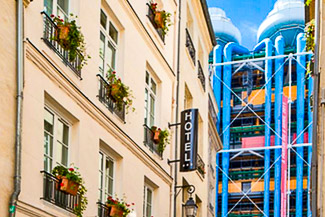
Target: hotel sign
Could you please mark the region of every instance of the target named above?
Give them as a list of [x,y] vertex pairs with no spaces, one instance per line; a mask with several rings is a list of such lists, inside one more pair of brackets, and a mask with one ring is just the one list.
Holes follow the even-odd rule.
[[198,109],[187,109],[189,110],[184,110],[181,114],[181,147],[180,166],[180,170],[181,172],[185,172],[192,171],[197,169],[197,154],[198,132]]

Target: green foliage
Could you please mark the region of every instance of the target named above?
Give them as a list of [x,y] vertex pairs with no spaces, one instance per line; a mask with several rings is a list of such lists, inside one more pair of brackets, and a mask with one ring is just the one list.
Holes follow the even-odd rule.
[[52,170],[52,174],[57,177],[58,176],[64,176],[69,180],[73,181],[79,184],[78,193],[80,197],[80,203],[75,205],[74,212],[78,217],[82,217],[82,215],[87,206],[88,202],[87,197],[85,197],[87,190],[84,185],[84,182],[82,178],[80,173],[76,170],[78,170],[78,168],[74,167],[67,168],[63,166],[59,165]]
[[125,217],[134,209],[130,209],[130,206],[135,204],[133,202],[132,204],[126,203],[125,198],[121,199],[120,201],[119,198],[113,199],[110,195],[107,200],[106,204],[111,206],[115,206],[120,210],[123,212],[123,217]]
[[[163,25],[162,23],[161,31],[162,29],[162,34],[165,35],[167,34],[169,30],[169,26],[173,25],[172,24],[171,19],[171,13],[164,11],[166,10],[158,11],[157,8],[157,3],[156,3],[152,0],[151,0],[149,6],[153,12],[154,16],[158,13],[161,13]],[[159,25],[156,20],[154,21]]]
[[[123,83],[120,78],[117,78],[116,73],[115,71],[109,70],[107,76],[107,80],[109,84],[107,87],[107,97],[109,97],[115,104],[118,110],[122,111],[124,104],[126,107],[128,113],[128,109],[132,106],[133,101],[132,99],[134,98],[130,89],[130,88]],[[132,111],[136,110],[132,107]]]
[[308,6],[310,5],[313,0],[306,0],[305,5]]
[[[91,58],[90,56],[86,54],[86,50],[85,47],[86,45],[84,41],[84,37],[80,30],[82,28],[78,26],[77,27],[76,20],[77,16],[70,14],[70,18],[66,20],[61,19],[59,16],[57,17],[53,15],[50,16],[52,17],[54,22],[57,26],[56,32],[54,37],[53,40],[57,41],[65,50],[69,51],[68,57],[71,62],[75,60],[79,54],[81,63],[80,70],[86,63],[87,65],[87,60]],[[63,38],[59,36],[61,30],[66,27],[68,30],[67,37]]]
[[314,52],[315,42],[315,21],[314,19],[312,20],[306,25],[305,30],[306,46],[306,51],[310,51]]
[[157,142],[158,148],[159,153],[163,153],[167,145],[168,144],[170,143],[169,136],[169,131],[167,129],[163,130],[162,131],[159,127],[158,130],[156,126],[152,126],[151,130],[152,130],[153,134],[154,133],[157,131],[159,131],[159,135],[158,139],[159,138]]

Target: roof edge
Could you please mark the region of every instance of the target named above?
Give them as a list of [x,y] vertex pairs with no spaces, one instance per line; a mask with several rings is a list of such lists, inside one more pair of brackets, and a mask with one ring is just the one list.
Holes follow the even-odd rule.
[[202,8],[206,22],[207,26],[209,30],[209,33],[211,41],[214,47],[215,46],[217,45],[216,39],[215,37],[213,28],[210,16],[208,11],[208,7],[206,1],[207,0],[200,0]]

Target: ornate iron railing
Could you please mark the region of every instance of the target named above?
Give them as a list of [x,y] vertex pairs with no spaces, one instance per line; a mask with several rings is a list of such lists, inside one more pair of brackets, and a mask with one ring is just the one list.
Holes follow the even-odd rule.
[[148,14],[147,16],[152,24],[156,30],[158,34],[163,42],[165,41],[165,34],[164,34],[162,29],[158,27],[158,26],[155,21],[155,15],[153,10],[151,9],[149,4],[147,2],[148,10]]
[[190,55],[194,65],[196,64],[196,51],[192,40],[189,32],[187,28],[186,29],[186,46]]
[[198,61],[198,78],[200,81],[205,92],[206,88],[205,81],[205,77],[200,61]]
[[80,197],[78,193],[76,196],[64,192],[60,190],[59,191],[60,185],[60,180],[51,174],[45,171],[41,171],[42,174],[43,172],[43,196],[41,199],[45,200],[51,203],[68,211],[74,213],[74,209],[80,204]]
[[204,179],[206,171],[205,170],[205,164],[199,154],[197,156],[197,169],[198,171],[202,176]]
[[153,131],[145,124],[143,125],[144,127],[144,142],[145,146],[147,146],[151,152],[155,153],[159,156],[162,157],[162,152],[161,154],[158,150],[158,145],[154,143],[153,139],[154,135]]
[[97,202],[98,208],[98,217],[109,217],[110,215],[111,208],[100,202]]
[[116,106],[115,104],[108,95],[107,92],[107,88],[110,84],[99,74],[97,74],[97,76],[99,79],[99,90],[98,97],[99,101],[103,103],[108,109],[110,111],[118,116],[121,120],[125,121],[125,104],[122,109],[123,110],[119,110]]
[[71,68],[77,75],[77,76],[81,77],[81,64],[83,57],[80,53],[79,53],[73,61],[69,61],[69,51],[65,50],[58,42],[54,40],[54,37],[58,28],[56,24],[53,21],[45,12],[41,12],[44,18],[44,27],[43,36],[42,38],[45,43],[46,44],[61,58],[64,63],[65,64]]

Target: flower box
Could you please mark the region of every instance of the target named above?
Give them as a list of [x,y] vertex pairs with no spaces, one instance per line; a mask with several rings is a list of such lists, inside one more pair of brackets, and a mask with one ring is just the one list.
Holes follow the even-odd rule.
[[66,178],[68,177],[62,176],[58,176],[56,177],[60,180],[58,185],[60,186],[60,190],[67,193],[72,195],[75,196],[77,195],[79,187],[80,184],[68,179]]

